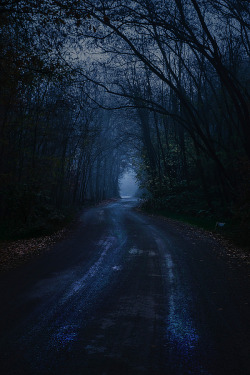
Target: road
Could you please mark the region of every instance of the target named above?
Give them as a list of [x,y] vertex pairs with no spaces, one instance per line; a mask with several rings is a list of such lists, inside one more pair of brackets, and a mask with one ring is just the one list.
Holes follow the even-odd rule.
[[209,374],[214,375],[245,375],[250,373],[249,360],[249,320],[248,290],[249,284],[245,268],[240,269],[218,255],[219,245],[211,238],[192,231],[188,231],[160,218],[144,215],[133,209],[137,201],[123,199],[118,201],[85,210],[76,226],[67,238],[58,243],[52,250],[5,274],[0,277],[1,306],[0,319],[0,373],[6,375],[114,375],[157,375]]

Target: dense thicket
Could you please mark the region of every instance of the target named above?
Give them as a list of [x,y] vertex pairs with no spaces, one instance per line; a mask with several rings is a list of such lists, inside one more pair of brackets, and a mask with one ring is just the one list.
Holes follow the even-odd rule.
[[60,54],[66,55],[67,42],[65,32],[69,30],[64,21],[52,8],[46,8],[46,3],[36,6],[36,1],[10,2],[6,1],[0,8],[0,43],[1,49],[0,70],[0,219],[4,237],[8,231],[10,235],[27,234],[30,230],[37,233],[52,228],[64,220],[64,208],[83,205],[88,199],[95,202],[118,195],[118,180],[120,172],[120,159],[116,132],[111,115],[96,107],[86,94],[93,91],[93,95],[99,96],[95,89],[79,78],[75,72],[67,66]]
[[199,212],[216,213],[217,217],[235,214],[244,219],[249,225],[250,209],[249,176],[250,140],[249,103],[249,3],[239,0],[220,0],[216,1],[188,0],[152,1],[141,0],[137,1],[124,1],[85,2],[92,18],[92,36],[103,55],[112,53],[111,68],[106,68],[117,72],[115,79],[106,81],[106,88],[116,96],[126,98],[128,107],[133,106],[141,136],[140,167],[140,177],[150,192],[153,206],[190,211],[193,215]]

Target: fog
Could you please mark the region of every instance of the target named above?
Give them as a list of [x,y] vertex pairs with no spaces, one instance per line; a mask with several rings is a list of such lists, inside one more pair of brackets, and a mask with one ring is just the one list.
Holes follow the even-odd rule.
[[126,198],[135,196],[136,193],[139,187],[138,184],[136,180],[135,173],[132,171],[126,171],[121,178],[119,183],[120,193],[121,198]]

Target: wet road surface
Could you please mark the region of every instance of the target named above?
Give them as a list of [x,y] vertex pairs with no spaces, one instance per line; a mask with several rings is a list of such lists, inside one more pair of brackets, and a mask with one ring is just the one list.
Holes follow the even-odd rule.
[[0,317],[0,373],[7,375],[51,375],[107,375],[142,374],[153,375],[216,374],[245,375],[250,374],[249,357],[249,308],[247,271],[236,269],[229,263],[217,256],[216,250],[219,245],[214,240],[196,234],[190,235],[161,219],[140,214],[132,209],[136,202],[128,199],[85,210],[78,225],[67,238],[56,245],[53,250],[0,277],[1,306]]

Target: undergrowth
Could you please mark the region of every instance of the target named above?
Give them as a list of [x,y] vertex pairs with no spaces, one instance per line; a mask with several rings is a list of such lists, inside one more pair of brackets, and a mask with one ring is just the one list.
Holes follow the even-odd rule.
[[216,211],[211,210],[199,194],[185,192],[177,195],[173,194],[166,197],[146,199],[141,201],[141,209],[147,213],[159,215],[195,226],[211,232],[219,234],[232,242],[236,245],[245,248],[250,251],[250,223],[249,218],[241,217],[237,208],[221,208],[216,200],[212,203]]

